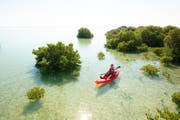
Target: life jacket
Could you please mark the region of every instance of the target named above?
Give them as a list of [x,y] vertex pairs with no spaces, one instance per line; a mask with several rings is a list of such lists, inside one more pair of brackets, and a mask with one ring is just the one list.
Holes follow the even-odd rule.
[[109,75],[114,74],[115,71],[114,68],[109,68],[109,71],[105,74],[104,74],[102,78],[107,79]]
[[114,69],[112,68],[109,69],[109,74],[113,74],[114,73]]

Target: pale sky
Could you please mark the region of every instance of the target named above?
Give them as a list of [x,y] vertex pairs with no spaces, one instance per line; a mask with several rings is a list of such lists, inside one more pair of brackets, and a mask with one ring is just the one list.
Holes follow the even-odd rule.
[[157,25],[161,26],[172,25],[180,27],[180,0],[0,0],[0,27],[9,26],[9,27],[38,26],[70,26],[74,27],[79,26],[118,26],[125,25],[129,26],[152,25]]

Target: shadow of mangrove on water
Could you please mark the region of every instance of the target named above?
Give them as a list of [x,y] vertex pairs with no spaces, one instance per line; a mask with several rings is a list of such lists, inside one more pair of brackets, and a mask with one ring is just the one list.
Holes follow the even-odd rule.
[[59,85],[57,86],[63,85],[70,82],[76,82],[79,80],[77,78],[68,73],[61,73],[57,74],[44,74],[40,76],[40,78],[42,82],[43,83],[47,85],[51,85],[49,86],[54,85]]
[[24,107],[22,114],[24,115],[28,115],[38,111],[42,106],[42,103],[39,101],[35,102],[29,103],[25,106]]
[[91,39],[88,39],[78,38],[78,43],[82,46],[86,46],[90,44],[91,44]]
[[96,95],[97,97],[102,95],[109,91],[111,89],[115,89],[119,88],[120,77],[117,77],[119,78],[115,78],[117,79],[111,82],[106,84],[96,85],[97,92]]
[[41,74],[39,70],[35,68],[32,69],[32,70],[27,73],[30,74],[31,74],[32,79],[39,85],[44,84],[50,86],[56,85],[58,86],[63,85],[70,82],[76,82],[78,81],[77,77],[76,77],[72,75],[70,74],[72,73],[57,73]]

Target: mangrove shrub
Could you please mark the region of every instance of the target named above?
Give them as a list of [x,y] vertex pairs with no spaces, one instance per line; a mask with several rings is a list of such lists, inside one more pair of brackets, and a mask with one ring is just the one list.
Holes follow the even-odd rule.
[[152,52],[156,54],[157,56],[161,56],[163,54],[164,48],[160,47],[154,47],[156,48],[152,48]]
[[75,51],[73,48],[73,44],[66,45],[61,42],[56,43],[58,44],[47,44],[47,47],[41,47],[36,50],[33,50],[33,54],[36,55],[36,67],[39,68],[41,73],[46,73],[61,72],[70,71],[70,72],[79,68],[81,63],[80,58],[80,56],[77,50]]
[[166,26],[163,28],[164,35],[165,34],[166,35],[172,30],[177,29],[177,27],[170,25]]
[[115,49],[119,50],[117,51],[127,52],[131,52],[137,50],[137,47],[141,45],[141,41],[139,37],[131,30],[128,31],[128,29],[117,29],[116,33],[115,30],[110,31],[106,33],[107,42],[105,46],[108,48]]
[[103,52],[99,52],[97,56],[99,57],[97,58],[101,60],[104,59],[105,55]]
[[[147,111],[146,116],[147,120],[180,120],[180,114],[179,110],[178,112],[170,112],[168,108],[166,107],[165,106],[162,110],[157,108],[156,111],[155,115],[153,115],[150,111],[149,109],[148,112]],[[172,101],[175,102],[179,107],[180,105],[180,92],[175,92],[172,96]]]
[[164,110],[156,109],[156,111],[157,111],[153,117],[152,113],[150,113],[150,109],[146,114],[147,120],[179,120],[180,116],[180,112],[176,113],[177,112],[170,112],[168,108],[166,107],[164,108],[162,109]]
[[151,26],[140,26],[136,28],[134,27],[130,27],[122,26],[116,29],[113,29],[107,32],[106,33],[106,42],[105,47],[112,49],[115,49],[122,52],[132,52],[136,51],[143,52],[148,50],[148,47],[152,47],[153,52],[158,56],[170,56],[173,58],[173,62],[179,62],[180,60],[180,28],[173,26],[167,26],[163,27],[155,26],[149,25]]
[[173,59],[171,56],[162,56],[160,59],[161,62],[168,65]]
[[45,89],[43,88],[37,87],[33,87],[33,88],[29,90],[26,94],[26,95],[31,102],[37,101],[44,97],[45,91]]
[[77,37],[80,38],[92,38],[93,36],[93,35],[89,29],[87,28],[80,28],[78,31]]
[[176,92],[174,93],[173,93],[172,97],[172,101],[178,105],[180,108],[180,92]]
[[161,27],[157,26],[148,26],[141,28],[142,29],[140,33],[141,38],[143,43],[147,44],[149,47],[162,47],[163,45],[163,40],[165,36]]
[[148,46],[147,45],[143,43],[144,44],[142,44],[136,48],[139,50],[137,51],[144,52],[148,51]]
[[78,71],[73,71],[72,74],[75,78],[76,77],[80,76],[80,72]]
[[146,65],[140,68],[140,70],[141,70],[145,73],[151,76],[157,76],[159,74],[157,74],[159,70],[158,69],[156,66],[148,64],[149,65]]
[[165,46],[170,49],[172,49],[172,54],[173,60],[177,61],[178,63],[180,60],[180,29],[174,29],[170,31],[169,32],[165,39],[164,38],[165,44]]

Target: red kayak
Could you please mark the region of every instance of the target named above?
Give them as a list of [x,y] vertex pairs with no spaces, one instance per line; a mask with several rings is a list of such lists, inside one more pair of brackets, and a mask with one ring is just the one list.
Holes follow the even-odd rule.
[[106,78],[106,79],[98,77],[100,78],[96,79],[95,83],[97,84],[101,84],[110,82],[116,79],[120,73],[120,70],[116,70],[118,71],[115,71],[115,75],[111,77]]

